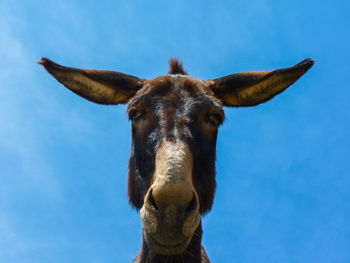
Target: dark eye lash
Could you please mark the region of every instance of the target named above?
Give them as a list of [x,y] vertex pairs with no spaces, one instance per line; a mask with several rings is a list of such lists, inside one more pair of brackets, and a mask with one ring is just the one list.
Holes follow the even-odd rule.
[[219,123],[219,125],[223,123],[224,120],[222,115],[220,114],[215,114],[215,116],[217,119]]
[[143,111],[137,110],[133,110],[129,112],[129,120],[132,120],[130,121],[134,122],[144,117],[145,113]]
[[208,114],[207,118],[208,122],[209,122],[216,126],[220,126],[222,124],[223,120],[223,118],[221,114]]

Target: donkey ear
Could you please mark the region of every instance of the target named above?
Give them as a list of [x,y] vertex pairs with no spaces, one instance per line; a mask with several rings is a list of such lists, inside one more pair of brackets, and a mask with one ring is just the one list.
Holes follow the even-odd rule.
[[267,101],[271,99],[286,89],[297,80],[314,65],[314,61],[311,59],[306,59],[291,67],[279,69],[271,71],[253,72],[241,73],[229,75],[216,79],[206,81],[209,85],[216,96],[222,101],[224,106],[234,106],[239,107],[250,106],[254,106]]
[[142,87],[143,80],[133,76],[122,73],[112,71],[96,70],[85,70],[61,66],[46,58],[41,58],[43,59],[37,62],[45,67],[44,68],[60,82],[69,89],[75,93],[88,100],[100,104],[115,104],[126,103],[129,99],[135,95],[138,90]]

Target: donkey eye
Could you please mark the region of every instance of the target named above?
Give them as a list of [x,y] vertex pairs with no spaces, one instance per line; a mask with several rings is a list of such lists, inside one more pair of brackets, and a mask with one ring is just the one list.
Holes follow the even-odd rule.
[[214,126],[218,127],[222,122],[223,121],[222,117],[218,114],[208,114],[207,121]]
[[129,115],[129,119],[133,122],[135,122],[144,118],[145,117],[145,113],[143,111],[135,110],[133,111],[131,111]]

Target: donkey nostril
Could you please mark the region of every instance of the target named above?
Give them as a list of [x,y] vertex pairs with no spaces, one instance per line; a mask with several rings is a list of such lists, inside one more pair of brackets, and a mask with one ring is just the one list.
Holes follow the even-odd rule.
[[156,209],[154,210],[159,210],[158,206],[157,206],[152,194],[152,189],[149,194],[149,202],[151,205],[152,206]]
[[194,193],[193,196],[193,197],[186,209],[185,212],[186,215],[190,214],[192,212],[196,209],[197,202],[196,201],[196,197]]

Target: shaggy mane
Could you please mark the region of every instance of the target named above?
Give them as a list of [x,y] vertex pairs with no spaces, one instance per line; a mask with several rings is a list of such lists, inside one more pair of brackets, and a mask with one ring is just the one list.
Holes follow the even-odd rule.
[[169,64],[170,68],[168,74],[180,74],[187,75],[187,72],[184,70],[182,61],[181,61],[176,58],[170,58],[169,60]]

